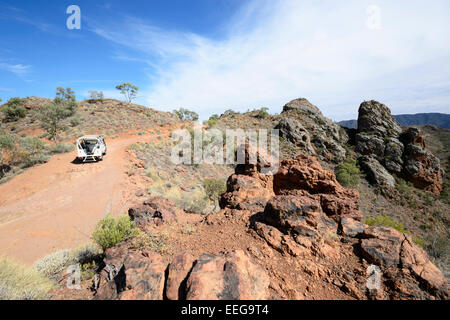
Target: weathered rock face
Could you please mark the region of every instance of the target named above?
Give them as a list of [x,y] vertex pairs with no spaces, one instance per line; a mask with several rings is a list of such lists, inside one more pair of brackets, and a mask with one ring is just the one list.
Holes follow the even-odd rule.
[[348,141],[348,137],[344,130],[336,123],[325,117],[317,107],[312,104],[306,99],[301,98],[293,100],[284,106],[282,114],[285,118],[281,120],[277,127],[280,129],[280,135],[285,137],[295,145],[302,146],[306,154],[318,156],[320,159],[337,163],[341,162],[345,159],[346,151],[342,145]]
[[363,156],[359,158],[360,166],[362,170],[366,172],[367,180],[372,184],[380,187],[384,190],[391,191],[395,189],[396,182],[394,178],[375,158],[368,156]]
[[227,181],[227,193],[221,196],[219,203],[222,208],[226,207],[244,210],[259,210],[263,209],[268,200],[274,195],[273,190],[265,187],[260,179],[249,176],[237,174],[232,174]]
[[165,292],[167,299],[172,300],[178,300],[185,299],[186,287],[186,282],[193,265],[195,261],[194,257],[190,253],[186,252],[180,255],[179,255],[169,264],[168,271],[166,286],[166,292]]
[[370,155],[376,158],[382,164],[392,172],[401,173],[403,163],[402,159],[403,147],[398,138],[402,130],[400,125],[392,116],[389,108],[383,104],[373,100],[362,103],[359,109],[357,134],[355,138],[356,142],[356,151],[364,155]]
[[309,154],[315,154],[315,150],[311,144],[311,140],[309,132],[302,126],[300,122],[294,119],[290,118],[283,118],[275,128],[280,130],[280,136],[287,139],[287,140],[296,145],[301,147]]
[[333,172],[323,169],[315,157],[309,156],[300,156],[295,159],[281,160],[278,171],[274,176],[266,175],[258,175],[251,171],[246,175],[237,173],[240,172],[244,173],[248,171],[236,168],[236,173],[228,178],[227,188],[227,192],[221,197],[220,202],[222,208],[241,209],[256,211],[262,211],[269,200],[275,195],[286,195],[305,196],[314,200],[326,214],[337,220],[342,216],[350,216],[356,219],[360,220],[362,215],[359,209],[359,193],[355,190],[342,187],[337,181]]
[[[446,279],[433,263],[429,259],[426,253],[413,242],[410,236],[399,232],[391,228],[379,227],[367,227],[362,234],[361,247],[363,256],[371,262],[387,269],[391,268],[391,272],[397,273],[397,278],[404,278],[396,285],[401,285],[403,291],[420,298],[421,289],[417,288],[416,292],[411,292],[411,290],[405,290],[409,281],[409,287],[414,287],[410,284],[418,283],[418,285],[425,285],[428,291],[442,298],[448,297],[448,284]],[[404,275],[409,273],[412,275],[412,279]]]
[[108,249],[105,254],[106,256],[104,260],[105,266],[98,276],[99,278],[98,289],[94,299],[101,300],[111,300],[115,299],[126,300],[162,300],[164,286],[166,265],[163,261],[161,256],[152,252],[138,252],[130,249],[126,246]]
[[207,299],[214,300],[233,300],[268,299],[268,292],[269,280],[265,271],[258,265],[252,262],[248,256],[240,249],[223,257],[207,254],[201,255],[194,266],[187,280],[186,287],[186,299],[191,300],[203,300]]
[[374,135],[382,137],[394,137],[399,135],[402,131],[400,124],[392,117],[390,109],[385,105],[373,100],[369,101],[366,101],[361,104],[358,113],[358,132],[372,132]]
[[[356,151],[365,156],[360,158],[361,167],[367,172],[371,182],[383,188],[386,194],[391,194],[396,181],[388,172],[400,175],[413,182],[416,187],[428,190],[438,195],[442,189],[442,180],[439,159],[425,149],[424,139],[416,128],[410,128],[403,132],[399,124],[392,116],[388,107],[374,100],[363,102],[359,108],[358,127],[355,139]],[[388,171],[382,170],[381,165]]]
[[237,250],[220,256],[204,254],[195,260],[190,253],[184,253],[178,256],[168,265],[163,260],[161,256],[155,253],[146,251],[141,252],[131,249],[125,244],[119,247],[108,249],[104,260],[105,266],[97,276],[95,300],[161,300],[165,298],[172,300],[184,299],[193,300],[203,299],[208,300],[258,300],[267,299],[269,282],[266,271],[260,266],[254,263],[250,257],[242,250]]
[[[244,154],[244,163],[238,164],[235,168],[235,173],[228,178],[227,183],[227,192],[219,198],[219,204],[222,208],[226,208],[245,210],[262,210],[269,199],[274,195],[273,188],[273,175],[265,171],[266,169],[279,167],[273,165],[275,161],[271,156],[258,150],[253,146],[246,144],[238,147],[238,153],[241,149]],[[256,163],[251,163],[249,154],[255,154]]]
[[362,219],[362,215],[359,209],[359,194],[356,190],[342,187],[337,180],[333,172],[323,169],[315,157],[307,156],[300,156],[295,159],[289,159],[281,161],[278,173],[274,175],[273,185],[275,194],[308,195],[318,201],[322,209],[327,215],[332,217],[336,220],[343,216],[349,216],[358,220]]
[[148,224],[160,225],[168,221],[176,219],[176,209],[172,201],[168,199],[160,197],[153,197],[143,202],[143,204],[139,205],[133,207],[128,210],[128,214],[131,220],[135,222],[137,226],[142,227]]
[[424,137],[422,136],[417,128],[409,128],[402,134],[401,139],[405,146],[405,150],[403,155],[404,161],[404,174],[408,180],[412,182],[418,188],[428,190],[438,195],[442,190],[442,176],[440,166],[440,160],[430,152],[425,149]]
[[321,221],[320,220],[321,211],[319,202],[315,199],[304,196],[281,195],[272,198],[267,204],[264,211],[263,219],[268,223],[288,233],[300,234],[301,235],[311,237],[315,236],[318,225]]

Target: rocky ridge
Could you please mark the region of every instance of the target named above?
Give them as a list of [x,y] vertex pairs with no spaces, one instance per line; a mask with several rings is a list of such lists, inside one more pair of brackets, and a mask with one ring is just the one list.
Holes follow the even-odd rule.
[[[247,231],[262,248],[250,247],[213,254],[206,252],[194,257],[190,252],[181,252],[168,263],[158,254],[144,250],[131,249],[127,244],[106,250],[105,265],[97,276],[94,285],[96,289],[95,299],[277,299],[287,291],[292,298],[306,297],[306,293],[299,288],[296,282],[287,282],[278,276],[271,266],[267,268],[263,252],[274,250],[284,257],[283,261],[293,261],[299,274],[310,278],[312,283],[321,283],[336,287],[350,299],[425,299],[448,298],[448,282],[432,263],[425,252],[415,244],[410,237],[391,228],[367,226],[360,221],[362,217],[358,203],[359,192],[341,186],[331,171],[324,170],[316,158],[309,156],[300,156],[295,159],[287,159],[281,162],[279,171],[274,176],[261,174],[262,163],[239,165],[228,181],[228,190],[220,199],[222,210],[205,218],[207,226],[218,220],[238,219],[248,227]],[[161,214],[154,208],[165,208],[169,204],[156,199],[150,199],[143,208],[130,211],[133,217],[143,216],[139,211],[144,211],[147,217],[140,225],[166,223],[164,219],[157,219]],[[380,286],[379,290],[367,288],[367,269],[371,263],[380,269]]]

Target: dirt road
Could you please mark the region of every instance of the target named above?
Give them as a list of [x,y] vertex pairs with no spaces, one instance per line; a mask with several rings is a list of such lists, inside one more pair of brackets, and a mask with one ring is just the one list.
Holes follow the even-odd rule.
[[[0,186],[0,254],[13,257],[20,261],[30,264],[35,260],[59,249],[72,248],[90,241],[90,236],[97,222],[110,212],[114,215],[126,213],[129,203],[133,201],[129,188],[126,171],[129,159],[126,149],[131,143],[151,141],[155,135],[131,136],[130,135],[107,141],[108,153],[101,162],[96,163],[76,164],[72,163],[76,152],[53,156],[49,162],[29,169]],[[158,135],[164,131],[169,132],[169,128],[164,128]]]

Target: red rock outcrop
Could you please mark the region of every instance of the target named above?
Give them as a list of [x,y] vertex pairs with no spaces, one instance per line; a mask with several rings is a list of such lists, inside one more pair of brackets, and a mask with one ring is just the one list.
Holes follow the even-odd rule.
[[403,174],[409,181],[413,182],[414,186],[421,189],[427,190],[437,195],[439,195],[442,190],[443,180],[440,165],[440,160],[430,152],[425,149],[424,137],[422,136],[417,128],[409,128],[402,134],[401,139],[405,146],[405,150],[403,154],[404,162]]
[[189,253],[184,253],[178,256],[169,264],[165,263],[159,254],[147,251],[141,252],[134,250],[125,244],[119,247],[108,249],[104,260],[105,266],[96,277],[95,284],[96,289],[95,300],[161,300],[165,298],[172,300],[182,299],[195,300],[260,300],[267,299],[269,282],[266,271],[252,260],[244,251],[238,250],[221,255],[202,254],[197,260]]
[[235,173],[228,179],[227,186],[227,192],[221,197],[220,202],[222,208],[233,208],[251,210],[259,209],[262,211],[268,201],[275,195],[291,195],[308,197],[317,201],[321,208],[328,216],[332,217],[337,221],[342,217],[351,217],[358,220],[362,220],[362,215],[359,209],[359,193],[355,190],[342,187],[337,180],[333,172],[323,169],[315,157],[309,156],[300,156],[295,159],[290,159],[281,161],[279,167],[278,172],[273,175],[264,175],[259,172],[256,166],[249,168],[237,168]]
[[194,266],[187,280],[186,287],[186,298],[189,300],[203,300],[207,299],[214,300],[263,300],[268,298],[268,293],[269,279],[264,269],[253,262],[244,251],[238,250],[222,257],[208,254],[201,255]]
[[163,261],[160,255],[149,251],[141,252],[129,249],[127,245],[111,248],[106,251],[104,260],[105,266],[97,276],[97,283],[98,289],[94,298],[97,300],[162,300],[164,286],[166,265]]
[[137,205],[133,207],[128,210],[128,214],[131,220],[135,222],[137,226],[143,228],[145,225],[150,224],[160,225],[168,221],[176,219],[178,208],[177,210],[175,206],[171,200],[165,198],[159,197],[154,197],[145,201],[141,204]]

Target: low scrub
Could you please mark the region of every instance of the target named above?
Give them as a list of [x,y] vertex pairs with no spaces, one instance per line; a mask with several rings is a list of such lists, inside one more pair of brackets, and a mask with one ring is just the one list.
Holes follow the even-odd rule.
[[18,98],[11,98],[1,110],[4,113],[5,117],[5,121],[8,122],[16,121],[26,116],[26,108],[24,107],[24,103],[22,99]]
[[220,179],[211,178],[209,179],[205,179],[203,183],[203,185],[206,194],[209,199],[214,202],[215,208],[217,205],[218,201],[218,197],[222,194],[226,192],[226,183],[224,180]]
[[149,250],[155,252],[164,253],[168,251],[167,238],[160,234],[155,235],[145,232],[139,231],[136,237],[133,238],[131,242],[132,247],[138,250]]
[[391,218],[392,217],[381,215],[379,215],[374,218],[369,217],[365,219],[365,223],[370,226],[381,226],[390,227],[395,229],[400,232],[405,233],[409,233],[408,231],[404,229],[403,225],[400,223],[398,223]]
[[65,250],[61,250],[48,255],[36,261],[33,266],[39,272],[49,278],[54,278],[58,275],[65,269],[71,265],[73,260],[71,255],[70,250],[66,249]]
[[59,144],[53,145],[49,147],[49,153],[52,154],[59,154],[71,152],[74,150],[75,146],[72,144],[66,144],[63,143]]
[[97,226],[92,235],[95,243],[99,245],[103,250],[103,251],[120,243],[131,239],[138,235],[139,231],[135,226],[135,223],[131,221],[128,216],[121,216],[117,218],[117,220],[111,217],[107,217],[98,222]]
[[33,268],[27,267],[10,259],[4,257],[0,257],[0,300],[40,300],[49,298],[49,291],[54,287],[54,283]]
[[340,184],[346,187],[355,188],[359,185],[360,179],[360,170],[358,165],[357,160],[350,158],[346,158],[343,163],[338,166],[336,172],[336,177]]
[[180,120],[185,121],[197,121],[199,117],[197,113],[184,108],[179,108],[181,109],[175,110],[173,112]]

